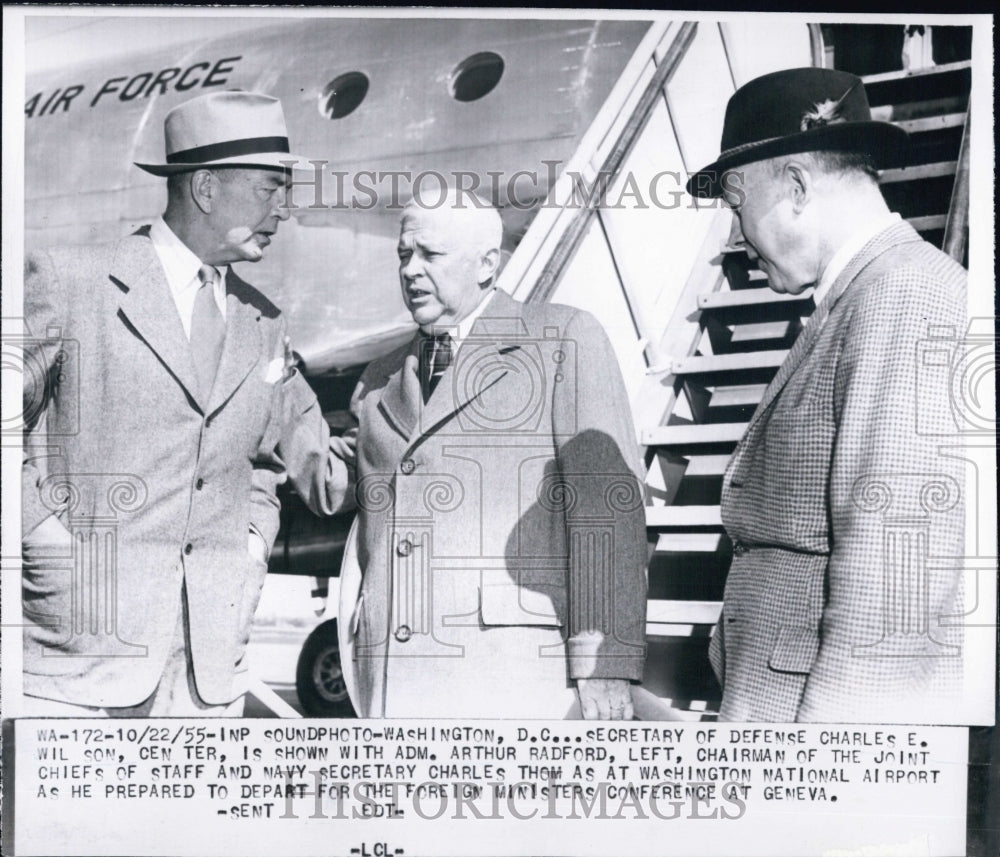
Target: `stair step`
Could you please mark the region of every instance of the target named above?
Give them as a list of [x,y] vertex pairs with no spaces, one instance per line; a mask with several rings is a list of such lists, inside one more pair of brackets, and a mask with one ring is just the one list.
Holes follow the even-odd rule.
[[895,80],[901,80],[928,75],[939,74],[966,69],[971,69],[971,60],[957,62],[910,70],[908,69],[863,76],[862,81],[866,88],[871,84]]
[[731,340],[731,344],[756,342],[771,339],[782,339],[788,336],[791,321],[765,322],[737,325],[733,329]]
[[930,178],[954,175],[957,169],[957,161],[946,161],[883,171],[880,176],[880,184],[886,184],[913,181]]
[[871,109],[872,119],[879,121],[902,121],[950,113],[965,112],[969,100],[967,94],[951,96],[929,99],[925,100],[881,105]]
[[721,532],[669,532],[659,534],[655,550],[659,553],[716,553],[719,549],[723,536]]
[[709,403],[709,408],[720,407],[736,407],[755,406],[760,403],[767,385],[760,384],[737,386],[722,386],[716,387]]
[[741,439],[746,427],[746,423],[710,423],[687,425],[661,426],[642,430],[640,442],[642,446],[685,446],[694,444],[735,443]]
[[723,476],[728,465],[731,455],[706,455],[704,456],[691,456],[684,473],[685,478],[690,477],[710,478]]
[[960,112],[910,120],[898,121],[891,123],[912,134],[922,133],[956,127],[964,125],[966,116],[965,112]]
[[812,287],[796,295],[778,293],[769,288],[770,287],[732,291],[724,290],[698,296],[698,308],[702,310],[710,310],[720,308],[740,307],[811,300],[813,292]]
[[654,600],[650,600],[647,605],[647,622],[663,624],[714,624],[718,621],[722,608],[722,601],[716,601]]
[[655,528],[668,527],[677,528],[700,527],[722,527],[720,506],[649,506],[645,508],[647,528]]
[[695,356],[673,361],[671,365],[671,373],[678,375],[776,368],[780,366],[787,354],[787,350],[782,349],[707,356]]
[[947,214],[910,218],[906,221],[918,232],[944,229],[947,221]]

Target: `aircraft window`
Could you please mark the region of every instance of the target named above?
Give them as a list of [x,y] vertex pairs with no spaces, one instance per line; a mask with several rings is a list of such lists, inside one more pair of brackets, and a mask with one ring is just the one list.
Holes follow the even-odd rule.
[[504,69],[504,61],[498,54],[491,52],[481,52],[468,57],[456,66],[450,78],[450,93],[458,101],[468,102],[482,98],[494,89],[501,79]]
[[369,80],[365,74],[356,71],[346,73],[338,76],[325,87],[320,97],[319,106],[321,115],[329,119],[339,119],[345,117],[354,111],[363,102],[369,87]]

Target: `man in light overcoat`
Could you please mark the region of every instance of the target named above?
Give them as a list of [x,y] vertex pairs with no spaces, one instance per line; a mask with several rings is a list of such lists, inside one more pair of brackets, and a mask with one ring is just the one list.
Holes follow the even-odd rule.
[[[138,166],[167,180],[168,202],[163,216],[130,236],[106,245],[55,248],[28,256],[25,285],[25,321],[32,338],[27,349],[25,454],[23,485],[24,688],[28,714],[82,716],[239,715],[246,686],[247,642],[280,517],[275,488],[285,475],[277,445],[283,432],[284,322],[276,306],[232,271],[231,262],[260,260],[280,222],[287,219],[288,143],[280,101],[257,93],[227,92],[202,96],[176,107],[165,118],[166,164]],[[313,396],[298,409],[318,413]],[[327,481],[326,488],[342,494],[347,486]]]
[[419,328],[411,342],[368,366],[351,403],[359,422],[357,472],[359,593],[342,608],[340,621],[354,648],[355,707],[363,717],[566,717],[628,719],[632,716],[631,683],[641,680],[645,657],[646,549],[642,471],[630,409],[615,355],[601,326],[587,313],[561,305],[525,305],[494,287],[503,230],[498,212],[484,203],[453,193],[443,205],[424,205],[415,200],[403,210],[399,247],[402,296]]

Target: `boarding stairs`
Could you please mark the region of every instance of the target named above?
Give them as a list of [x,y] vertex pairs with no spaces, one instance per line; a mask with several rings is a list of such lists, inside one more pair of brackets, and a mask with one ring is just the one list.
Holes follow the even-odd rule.
[[[714,159],[726,100],[739,84],[737,34],[722,25],[677,23],[653,26],[553,191],[559,206],[541,209],[504,272],[501,285],[523,300],[567,302],[593,311],[609,331],[625,377],[647,469],[647,528],[652,551],[647,618],[648,659],[644,686],[663,703],[662,715],[685,719],[713,719],[721,693],[707,660],[708,644],[719,613],[733,548],[722,527],[719,504],[722,480],[728,461],[765,389],[814,309],[811,289],[794,296],[774,293],[741,246],[730,243],[731,214],[726,209],[703,210],[686,198],[683,210],[622,210],[615,191],[633,177],[684,167],[687,174]],[[881,182],[887,201],[925,237],[964,263],[967,259],[969,62],[866,77],[865,84],[875,117],[894,122],[912,134],[909,166],[883,172]],[[582,206],[571,172],[592,183],[603,175],[611,192]],[[813,63],[823,62],[817,28],[808,28]],[[657,234],[667,244],[679,233],[667,256],[656,246]],[[712,126],[710,141],[704,138],[704,126]]]

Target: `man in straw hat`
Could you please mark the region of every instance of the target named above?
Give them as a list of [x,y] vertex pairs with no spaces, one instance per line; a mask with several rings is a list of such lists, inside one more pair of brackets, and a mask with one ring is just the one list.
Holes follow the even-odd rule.
[[924,722],[945,716],[961,681],[961,559],[964,549],[961,463],[938,451],[957,432],[947,390],[920,390],[919,343],[934,335],[962,336],[966,316],[966,272],[889,210],[879,190],[877,169],[901,164],[907,134],[889,123],[873,122],[860,78],[840,71],[807,67],[768,74],[739,88],[727,106],[719,159],[689,179],[688,191],[698,197],[723,197],[734,211],[734,231],[777,293],[796,294],[813,285],[816,309],[767,390],[729,464],[723,483],[722,518],[735,549],[722,613],[709,655],[723,686],[721,717],[728,720]]
[[28,257],[25,287],[25,324],[36,337],[27,354],[38,371],[25,377],[26,420],[23,483],[24,690],[30,714],[127,716],[241,714],[249,633],[279,521],[275,490],[284,470],[276,448],[282,431],[284,322],[277,307],[233,272],[232,262],[260,260],[287,212],[284,202],[292,162],[280,101],[261,94],[235,91],[204,95],[173,108],[165,119],[166,163],[137,165],[168,182],[164,216],[130,236],[109,245],[50,249]]

